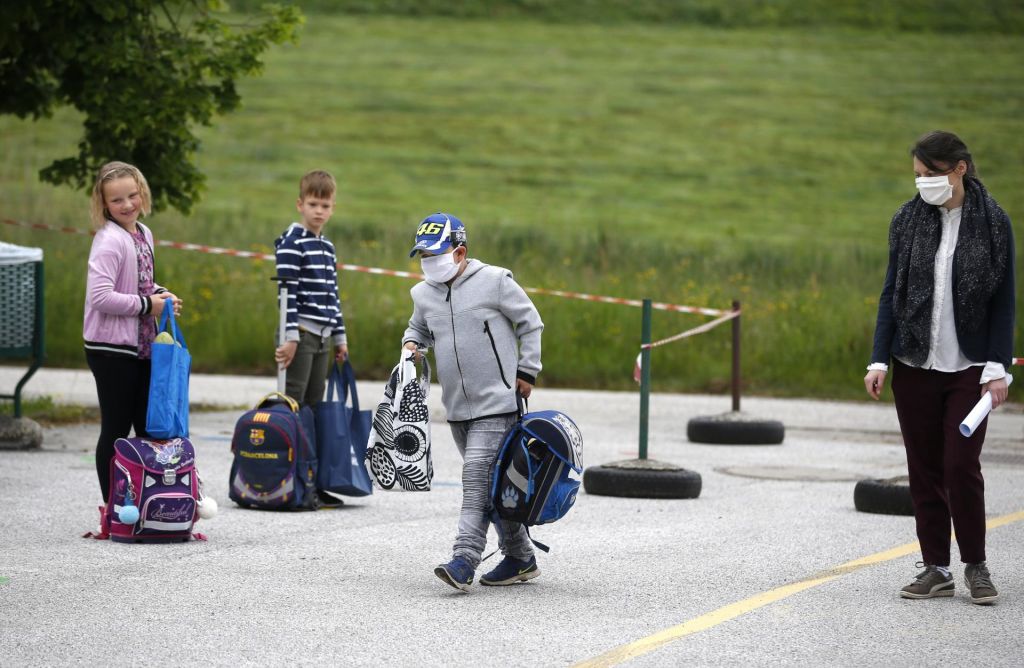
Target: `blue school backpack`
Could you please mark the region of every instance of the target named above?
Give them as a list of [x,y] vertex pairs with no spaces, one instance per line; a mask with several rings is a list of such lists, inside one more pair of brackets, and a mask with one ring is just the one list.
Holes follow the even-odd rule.
[[562,412],[551,410],[524,413],[520,405],[520,417],[505,435],[492,468],[491,502],[496,519],[518,522],[528,526],[553,522],[563,517],[575,502],[583,469],[582,460],[582,438],[579,428],[571,418]]

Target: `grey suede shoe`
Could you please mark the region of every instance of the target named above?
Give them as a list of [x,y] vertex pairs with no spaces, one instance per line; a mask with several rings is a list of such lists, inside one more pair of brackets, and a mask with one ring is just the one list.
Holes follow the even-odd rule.
[[998,598],[998,593],[991,580],[991,576],[985,562],[975,564],[967,564],[964,574],[966,582],[969,588],[972,602],[979,605],[992,605]]
[[955,585],[952,575],[944,575],[935,565],[928,565],[918,562],[917,567],[924,566],[925,570],[918,574],[913,582],[900,590],[900,597],[914,599],[924,599],[936,597],[953,597]]

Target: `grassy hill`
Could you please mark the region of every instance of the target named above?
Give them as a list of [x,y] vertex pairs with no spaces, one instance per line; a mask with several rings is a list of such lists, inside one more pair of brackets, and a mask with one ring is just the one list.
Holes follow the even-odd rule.
[[[824,28],[719,29],[688,25],[555,23],[310,14],[300,44],[272,51],[263,77],[241,83],[244,109],[203,130],[200,164],[210,180],[205,199],[190,218],[163,211],[150,220],[158,238],[268,251],[275,236],[293,219],[298,177],[309,168],[333,170],[341,186],[337,210],[327,229],[345,262],[416,270],[406,254],[415,225],[424,215],[442,209],[459,215],[469,228],[471,255],[512,269],[523,285],[722,307],[739,298],[744,304],[744,372],[749,393],[859,397],[885,263],[887,223],[897,206],[915,193],[907,148],[920,133],[937,127],[959,132],[971,146],[986,184],[1015,220],[1024,214],[1020,156],[1024,150],[1024,52],[1019,37],[986,32],[949,36]],[[184,327],[198,370],[272,372],[271,348],[275,317],[270,264],[161,248],[157,278],[187,299]],[[543,383],[627,388],[641,328],[638,309],[535,297],[546,323]],[[4,217],[87,228],[86,195],[38,183],[36,172],[77,142],[79,117],[69,110],[37,123],[0,117],[0,213]],[[81,365],[81,318],[87,239],[0,226],[0,239],[46,248],[48,337],[51,364]],[[392,364],[409,311],[408,280],[343,273],[343,296],[355,363],[361,374],[383,376]],[[729,376],[728,327],[654,352],[655,390],[723,390]],[[703,322],[696,316],[658,313],[653,324],[657,339]]]
[[[308,11],[360,15],[381,15],[486,19],[522,19],[560,23],[620,24],[626,22],[702,25],[712,27],[774,28],[783,27],[847,27],[886,31],[955,33],[974,32],[1018,34],[1024,29],[1024,6],[1015,0],[973,0],[969,4],[957,0],[810,0],[291,0],[295,4]],[[230,5],[236,9],[258,10],[265,0],[236,0]]]

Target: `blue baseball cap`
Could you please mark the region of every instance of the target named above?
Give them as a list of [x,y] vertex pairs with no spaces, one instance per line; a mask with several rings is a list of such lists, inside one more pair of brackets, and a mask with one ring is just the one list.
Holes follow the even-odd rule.
[[410,252],[410,257],[415,256],[418,251],[427,251],[436,255],[445,253],[450,247],[455,246],[465,245],[467,240],[465,227],[460,220],[448,214],[440,212],[429,216],[421,221],[416,231],[415,243]]

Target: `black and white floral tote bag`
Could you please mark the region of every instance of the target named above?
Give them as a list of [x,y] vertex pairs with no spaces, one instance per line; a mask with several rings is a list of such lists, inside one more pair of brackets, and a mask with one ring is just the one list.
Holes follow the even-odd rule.
[[367,467],[376,485],[385,490],[430,491],[433,474],[430,437],[429,413],[427,404],[430,382],[430,368],[425,356],[420,354],[420,361],[416,362],[416,353],[403,347],[400,362],[393,370],[384,391],[384,395],[375,412],[368,441],[366,459]]

